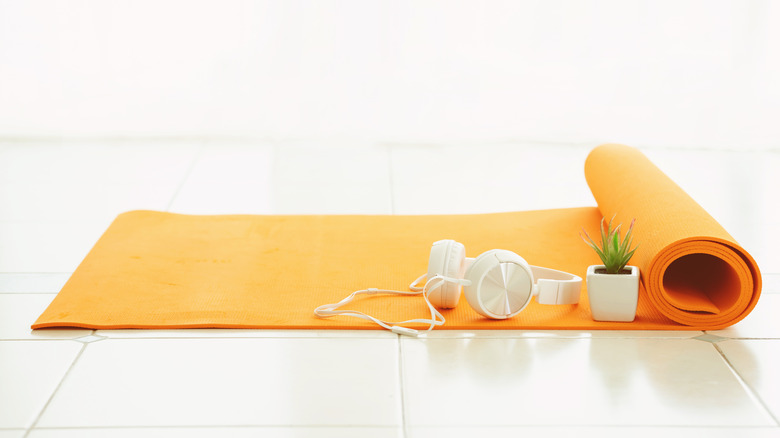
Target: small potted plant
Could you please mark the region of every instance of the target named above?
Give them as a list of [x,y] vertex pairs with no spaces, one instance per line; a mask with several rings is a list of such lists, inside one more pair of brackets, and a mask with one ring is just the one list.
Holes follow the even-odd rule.
[[601,239],[601,246],[597,245],[583,229],[583,239],[599,256],[604,265],[590,265],[586,276],[588,296],[592,317],[596,321],[630,322],[635,319],[638,300],[639,280],[639,267],[627,265],[637,247],[631,248],[633,227],[636,220],[632,221],[626,234],[621,240],[620,233],[621,224],[613,228],[614,215],[607,225],[603,217],[600,225]]

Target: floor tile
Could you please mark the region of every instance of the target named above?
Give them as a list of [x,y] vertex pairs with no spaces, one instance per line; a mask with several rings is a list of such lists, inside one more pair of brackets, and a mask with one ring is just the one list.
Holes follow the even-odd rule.
[[284,214],[392,214],[389,153],[386,148],[363,145],[339,147],[328,145],[302,145],[276,148],[274,167],[274,201],[276,213]]
[[71,339],[91,334],[92,330],[49,329],[32,331],[30,327],[51,302],[56,294],[0,294],[0,340],[49,339]]
[[410,339],[402,338],[405,417],[409,427],[426,426],[592,425],[607,426],[652,425],[679,426],[773,426],[777,425],[760,405],[751,398],[711,344],[693,340],[651,339]]
[[33,423],[55,390],[83,346],[75,342],[65,341],[0,341],[0,386],[2,393],[0,400],[0,428],[27,428]]
[[768,273],[764,272],[762,275],[762,286],[763,290],[762,293],[767,293],[780,294],[780,274],[772,273]]
[[160,426],[286,425],[311,426],[400,426],[397,341],[380,339],[331,339],[326,342],[314,339],[129,339],[99,341],[87,345],[84,354],[62,385],[38,424],[42,427]]
[[54,187],[58,184],[81,183],[95,183],[110,184],[151,181],[160,182],[179,182],[186,174],[202,142],[152,141],[124,141],[120,140],[102,141],[73,141],[34,141],[0,142],[0,182],[24,182],[47,183]]
[[27,438],[134,438],[140,436],[152,438],[183,437],[191,438],[208,437],[231,437],[240,438],[244,437],[291,438],[362,438],[366,437],[389,438],[397,438],[401,436],[400,428],[392,427],[311,427],[213,427],[185,428],[171,427],[161,428],[146,427],[142,428],[104,428],[44,429],[34,429]]
[[[208,338],[213,337],[224,338],[316,338],[390,338],[394,339],[398,336],[387,330],[251,330],[241,329],[237,330],[227,329],[179,329],[175,330],[98,330],[96,334],[112,338]],[[663,338],[688,339],[701,335],[702,331],[611,331],[607,330],[595,331],[571,331],[567,330],[553,331],[491,330],[480,330],[468,331],[440,330],[419,334],[420,338],[460,338],[464,339],[479,338],[576,338],[584,339],[597,338]]]
[[741,321],[730,327],[721,330],[707,331],[709,333],[729,338],[773,338],[780,339],[780,320],[777,315],[780,315],[780,294],[763,294],[759,299],[758,303],[751,313]]
[[7,221],[42,220],[53,218],[60,220],[80,220],[87,217],[92,221],[112,221],[118,214],[132,210],[166,210],[180,183],[173,181],[136,181],[108,184],[101,181],[81,182],[66,181],[46,183],[20,181],[22,182],[3,183],[0,187],[0,201],[6,208],[0,209],[0,220]]
[[729,339],[724,337],[708,333],[703,334],[692,339],[713,344],[727,339]]
[[272,146],[263,144],[246,147],[235,146],[229,143],[204,148],[180,189],[170,207],[171,212],[191,214],[267,214],[274,212],[274,187],[273,183],[274,173],[274,150]]
[[777,437],[780,432],[780,428],[776,427],[668,427],[650,426],[635,427],[610,427],[588,426],[557,427],[553,426],[545,427],[493,427],[489,426],[477,427],[416,427],[411,429],[407,435],[408,438],[470,438],[480,436],[489,436],[493,438],[513,438],[517,437],[552,438],[575,436],[610,438],[621,438],[625,437],[640,438],[655,438],[659,436],[670,438],[706,437],[711,438],[731,438],[737,436],[744,438],[764,438]]
[[[780,256],[773,243],[780,241],[780,221],[776,220],[741,220],[735,219],[730,223],[721,223],[724,227],[736,240],[756,261],[763,275],[780,272]],[[778,292],[778,288],[770,282],[769,287],[765,290],[770,291]],[[777,198],[780,199],[780,193]]]
[[[119,148],[91,147],[0,150],[0,197],[15,210],[0,210],[0,340],[0,388],[13,390],[11,399],[0,398],[0,438],[21,436],[39,413],[82,347],[83,353],[30,436],[272,436],[400,436],[401,410],[398,363],[401,344],[407,436],[518,436],[556,436],[583,432],[603,436],[777,436],[780,384],[777,378],[780,327],[776,323],[780,294],[780,260],[770,246],[780,229],[773,205],[754,205],[773,199],[775,158],[757,154],[657,152],[658,164],[716,216],[759,261],[764,277],[764,294],[754,312],[735,326],[708,334],[728,338],[711,344],[694,339],[702,331],[435,331],[413,340],[384,331],[272,330],[98,330],[29,331],[29,324],[45,307],[120,209],[146,206],[196,214],[251,213],[465,213],[595,205],[582,176],[582,161],[591,147],[519,144],[444,147],[305,144],[286,145],[215,143],[206,146]],[[716,349],[720,349],[749,387],[736,378]],[[706,164],[698,174],[687,167],[693,159]],[[744,196],[746,175],[748,186],[767,186]],[[105,181],[105,187],[91,187],[95,180]]]
[[325,339],[332,338],[342,338],[397,339],[397,335],[387,330],[264,330],[242,329],[191,329],[157,330],[129,329],[127,330],[97,330],[95,334],[110,338],[137,339],[160,338],[321,338]]
[[86,335],[75,338],[74,341],[82,343],[87,344],[100,341],[108,339],[104,336],[97,335],[91,334],[86,334]]
[[737,372],[770,410],[776,419],[780,422],[780,375],[778,371],[780,367],[780,340],[728,340],[717,344],[725,356]]
[[470,145],[448,147],[398,146],[392,149],[394,205],[396,214],[436,214],[479,213],[557,208],[595,205],[582,171],[582,164],[590,149],[585,147],[528,144],[506,144],[481,147]]
[[667,339],[689,339],[701,335],[702,331],[635,331],[601,330],[587,331],[565,330],[475,330],[471,331],[451,330],[443,330],[439,329],[420,334],[419,338],[440,339],[478,339],[489,338],[510,339],[514,338],[523,339],[587,339],[610,338],[644,338]]
[[82,221],[65,222],[55,221],[0,221],[0,273],[8,273],[73,272],[108,226],[110,221],[92,221],[88,218]]
[[172,212],[204,214],[386,214],[391,212],[388,155],[386,149],[362,145],[358,147],[325,147],[315,144],[292,144],[276,145],[263,143],[255,145],[211,145],[204,150],[170,208]]
[[46,294],[59,292],[70,277],[71,273],[0,273],[0,294],[5,293],[41,293]]

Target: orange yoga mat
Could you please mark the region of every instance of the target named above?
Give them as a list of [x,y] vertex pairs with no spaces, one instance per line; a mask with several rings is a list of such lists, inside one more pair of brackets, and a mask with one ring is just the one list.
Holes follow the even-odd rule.
[[[351,317],[316,318],[312,311],[319,305],[337,302],[354,290],[372,287],[404,290],[413,279],[426,271],[431,242],[447,238],[463,242],[470,257],[493,248],[511,249],[532,264],[570,272],[585,277],[587,266],[600,261],[578,236],[582,227],[594,234],[603,215],[625,224],[636,217],[635,242],[641,243],[631,262],[641,269],[641,289],[636,321],[629,323],[596,322],[591,319],[584,280],[579,305],[550,306],[533,303],[511,320],[489,320],[475,313],[463,299],[457,309],[442,311],[447,320],[442,329],[720,329],[744,318],[756,305],[761,291],[761,277],[755,260],[703,209],[639,151],[623,145],[601,145],[592,151],[585,162],[585,175],[599,207],[471,215],[388,216],[266,216],[244,215],[198,216],[136,210],[118,216],[32,328],[77,327],[96,329],[143,328],[208,328],[363,329],[377,329],[376,325]],[[429,316],[422,297],[375,295],[358,299],[349,306],[391,322]]]

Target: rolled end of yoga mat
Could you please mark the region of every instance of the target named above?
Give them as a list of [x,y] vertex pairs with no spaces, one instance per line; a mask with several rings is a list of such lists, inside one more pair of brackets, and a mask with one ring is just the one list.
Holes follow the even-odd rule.
[[585,175],[602,215],[608,219],[614,215],[616,223],[628,223],[634,218],[638,219],[634,229],[634,243],[640,245],[630,263],[640,268],[644,288],[652,305],[668,318],[683,325],[715,329],[727,327],[743,319],[757,304],[761,289],[761,275],[756,262],[717,221],[637,149],[617,144],[606,144],[598,147],[589,154],[585,164]]

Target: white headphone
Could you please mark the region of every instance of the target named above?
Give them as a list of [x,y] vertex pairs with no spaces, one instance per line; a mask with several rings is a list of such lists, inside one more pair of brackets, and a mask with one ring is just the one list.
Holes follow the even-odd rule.
[[[453,240],[442,240],[434,243],[431,249],[427,273],[417,278],[410,286],[410,292],[377,289],[373,288],[357,291],[338,303],[320,306],[313,312],[320,317],[328,317],[338,315],[348,315],[370,320],[396,333],[414,336],[419,332],[399,325],[410,323],[428,323],[430,330],[446,321],[437,308],[447,309],[456,307],[459,301],[462,287],[468,303],[478,313],[491,319],[505,319],[515,316],[530,303],[532,296],[536,296],[539,304],[578,304],[582,279],[575,275],[560,271],[530,265],[521,257],[511,251],[496,249],[483,253],[475,259],[467,258],[462,244]],[[361,312],[336,309],[353,300],[357,294],[389,293],[409,295],[422,294],[431,313],[431,319],[418,319],[399,322],[386,322]],[[425,277],[427,282],[421,287],[416,285]]]

